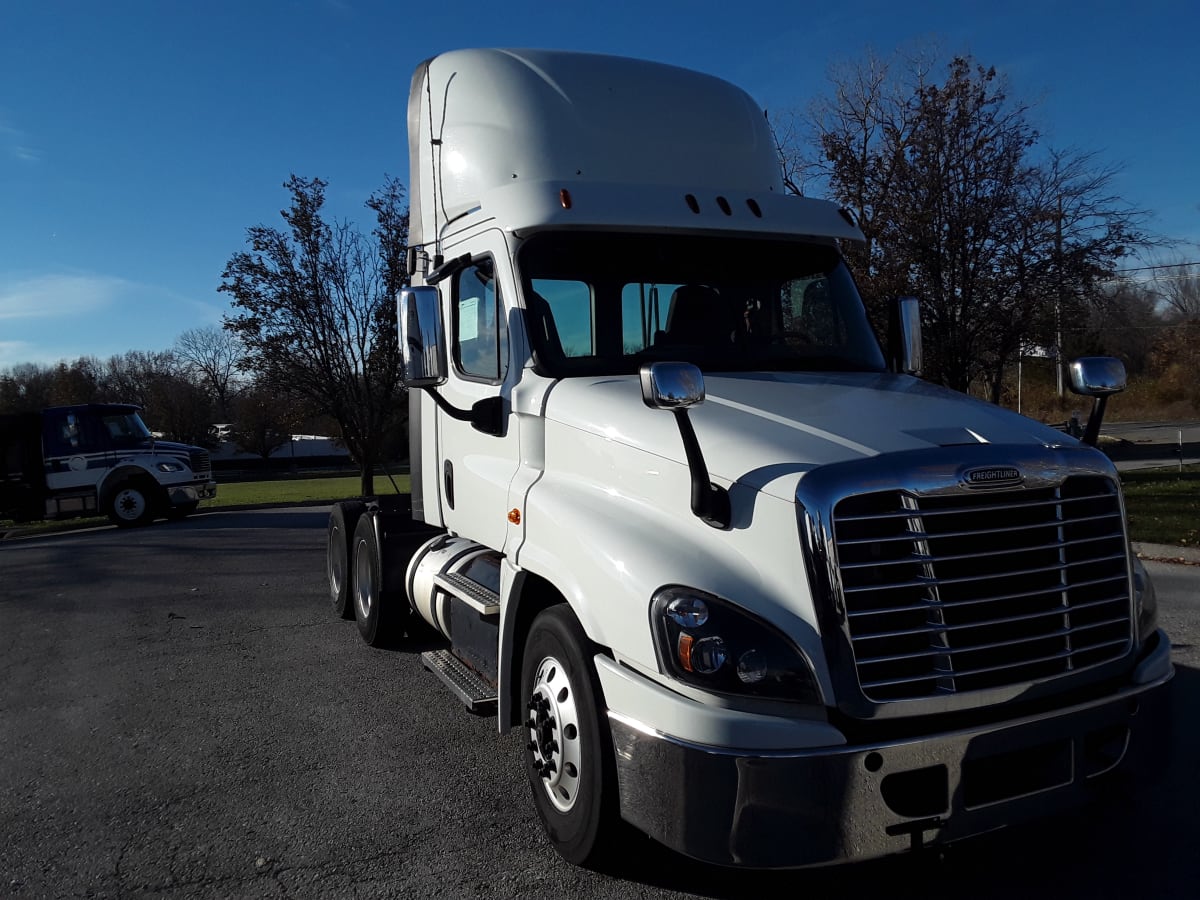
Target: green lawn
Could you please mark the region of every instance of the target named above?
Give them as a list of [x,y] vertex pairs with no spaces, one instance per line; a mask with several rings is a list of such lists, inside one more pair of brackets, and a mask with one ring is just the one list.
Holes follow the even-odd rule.
[[[213,500],[201,502],[201,510],[235,506],[282,504],[331,501],[358,496],[360,492],[360,480],[358,476],[330,478],[292,479],[252,482],[218,483],[217,497]],[[374,488],[377,495],[410,492],[410,477],[406,475],[393,476],[397,491],[386,476],[375,475]]]
[[1193,547],[1200,546],[1200,466],[1184,466],[1181,473],[1178,467],[1141,470],[1121,473],[1132,540],[1136,541]]

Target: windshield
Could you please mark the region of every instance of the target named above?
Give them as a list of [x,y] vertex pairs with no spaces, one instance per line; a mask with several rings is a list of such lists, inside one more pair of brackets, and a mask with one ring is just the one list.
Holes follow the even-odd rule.
[[692,362],[707,371],[884,371],[885,362],[852,279],[835,246],[783,239],[546,232],[532,236],[522,247],[519,257],[537,368],[554,376],[634,373],[646,361],[675,360]]
[[150,439],[151,433],[135,411],[118,414],[106,414],[101,417],[102,424],[112,446],[119,447],[128,447],[137,446]]

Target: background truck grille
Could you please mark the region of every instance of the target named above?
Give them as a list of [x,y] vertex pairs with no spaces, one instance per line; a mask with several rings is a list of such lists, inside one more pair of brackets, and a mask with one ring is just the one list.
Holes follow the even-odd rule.
[[1125,534],[1117,488],[1109,478],[1077,475],[1052,488],[919,497],[899,489],[847,498],[834,507],[834,528],[848,627],[863,695],[875,702],[927,697],[1047,679],[1120,658],[1131,648],[1131,607]]
[[210,454],[205,451],[190,451],[190,468],[197,477],[209,477],[211,474],[211,463]]

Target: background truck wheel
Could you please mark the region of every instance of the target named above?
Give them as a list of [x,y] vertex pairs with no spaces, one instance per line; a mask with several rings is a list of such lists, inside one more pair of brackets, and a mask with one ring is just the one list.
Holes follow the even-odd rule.
[[350,552],[355,527],[365,508],[365,504],[359,501],[346,501],[334,504],[328,524],[327,559],[327,572],[330,598],[335,613],[345,619],[355,618],[350,593]]
[[108,505],[108,516],[113,523],[120,527],[130,527],[146,525],[153,519],[153,494],[145,484],[137,481],[127,481],[118,485],[110,497]]
[[384,592],[384,570],[374,517],[370,515],[361,515],[354,530],[350,560],[350,591],[353,614],[363,640],[373,647],[386,646],[394,639],[402,636],[403,625],[409,608],[404,597]]
[[578,620],[566,605],[558,605],[541,612],[533,622],[525,646],[522,667],[522,695],[525,706],[526,747],[524,756],[535,805],[549,840],[562,857],[573,864],[595,865],[611,854],[619,836],[611,739],[604,716],[599,685],[590,660],[589,643]]

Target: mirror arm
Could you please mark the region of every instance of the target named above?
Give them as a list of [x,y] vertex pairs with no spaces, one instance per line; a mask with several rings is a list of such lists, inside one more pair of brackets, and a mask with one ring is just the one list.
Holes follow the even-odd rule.
[[434,387],[425,387],[427,391],[440,409],[456,421],[468,422],[478,431],[498,437],[504,433],[503,398],[499,396],[484,398],[474,403],[470,409],[465,410],[454,407]]
[[1081,439],[1082,443],[1092,446],[1097,446],[1099,433],[1106,407],[1108,395],[1096,398],[1083,435]]
[[723,529],[728,528],[731,522],[731,506],[728,491],[724,488],[711,483],[700,445],[686,408],[673,410],[683,443],[691,480],[691,509],[694,514],[712,527]]

